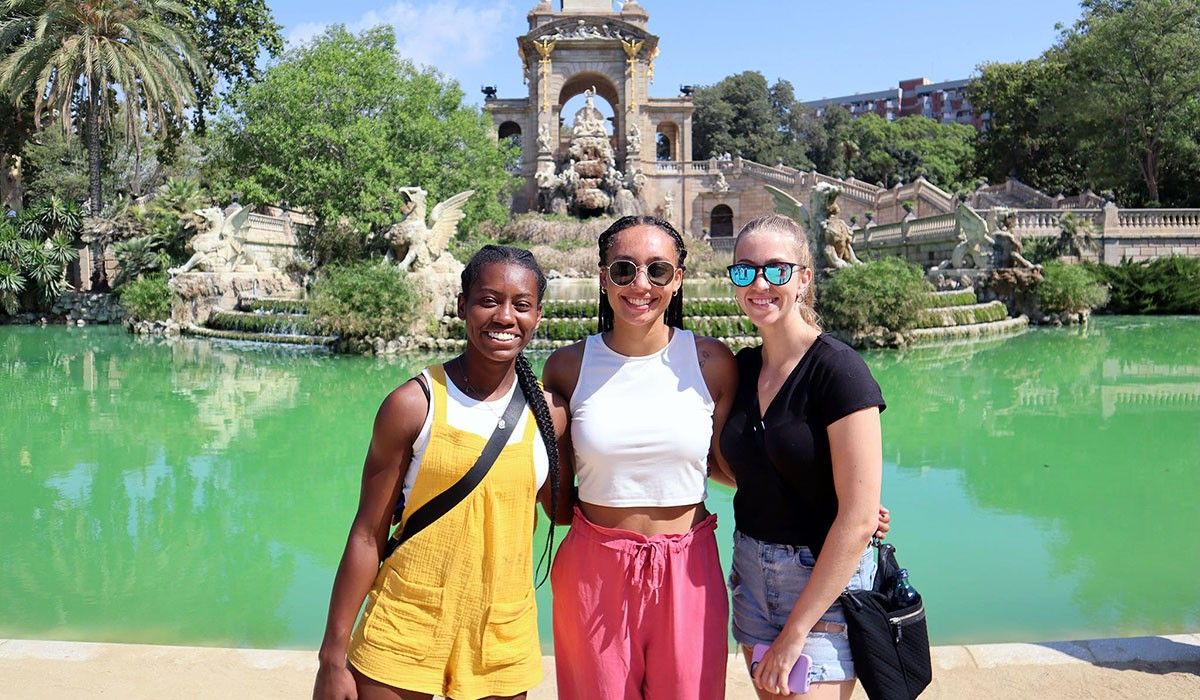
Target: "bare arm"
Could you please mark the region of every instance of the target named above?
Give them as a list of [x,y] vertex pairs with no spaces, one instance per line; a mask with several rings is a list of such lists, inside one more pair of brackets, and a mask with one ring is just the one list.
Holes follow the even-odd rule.
[[559,442],[560,468],[560,489],[556,523],[570,525],[575,501],[574,466],[574,452],[570,434],[570,401],[579,379],[585,342],[581,341],[555,351],[548,358],[543,370],[543,382]]
[[[558,444],[559,466],[558,490],[556,495],[555,524],[566,525],[571,524],[574,501],[574,462],[569,427],[569,412],[565,401],[556,394],[546,391],[545,398],[551,414]],[[539,492],[539,500],[548,517],[551,515],[550,502],[550,482],[548,479]]]
[[371,441],[364,465],[359,504],[334,581],[325,632],[318,655],[319,668],[314,689],[314,698],[355,698],[356,694],[346,661],[347,646],[355,619],[379,569],[380,559],[385,547],[392,515],[412,454],[412,449],[429,407],[423,391],[413,380],[393,391],[383,402],[376,416]]
[[708,458],[709,478],[719,483],[736,488],[736,481],[732,470],[721,454],[719,445],[720,437],[731,408],[737,387],[737,363],[731,351],[722,343],[716,339],[705,337],[696,337],[696,344],[700,367],[710,394],[714,400],[713,429]]
[[880,500],[882,473],[881,432],[878,407],[871,407],[857,411],[831,424],[827,427],[832,457],[834,485],[838,500],[838,512],[818,557],[810,579],[797,600],[782,631],[756,671],[756,678],[767,691],[778,692],[786,682],[788,673],[801,653],[807,636],[823,614],[838,598],[854,574],[867,543],[880,522]]

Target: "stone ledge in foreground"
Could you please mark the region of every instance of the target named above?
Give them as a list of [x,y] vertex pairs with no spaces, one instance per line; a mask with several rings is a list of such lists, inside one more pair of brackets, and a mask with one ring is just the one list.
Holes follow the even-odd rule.
[[[266,650],[26,640],[0,640],[0,687],[17,692],[12,696],[32,699],[112,697],[133,698],[185,697],[190,698],[308,698],[316,665],[315,651]],[[934,647],[934,682],[923,697],[993,700],[1020,692],[1023,696],[1043,698],[1121,697],[1200,698],[1200,633],[1160,636],[1055,642]],[[752,700],[755,696],[741,658],[729,656],[727,698]],[[547,679],[527,696],[532,700],[554,699],[554,657],[542,657]],[[860,686],[853,697],[865,698]]]

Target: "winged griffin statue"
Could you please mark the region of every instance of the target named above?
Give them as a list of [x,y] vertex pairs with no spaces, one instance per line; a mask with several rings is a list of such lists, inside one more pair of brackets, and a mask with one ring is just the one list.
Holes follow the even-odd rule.
[[838,216],[839,210],[835,200],[842,190],[834,185],[822,182],[812,189],[808,208],[784,190],[770,185],[764,185],[773,198],[775,211],[791,217],[807,229],[810,248],[816,252],[817,264],[827,268],[840,269],[861,264],[852,247],[853,233],[848,224]]
[[203,272],[231,272],[237,265],[254,265],[258,269],[256,262],[245,255],[241,239],[242,231],[252,211],[250,207],[243,207],[227,216],[220,208],[211,207],[197,210],[183,217],[181,222],[186,230],[195,230],[186,247],[194,254],[183,265],[169,270],[169,274],[174,275],[195,270]]
[[390,255],[399,260],[398,267],[405,271],[429,267],[445,252],[449,243],[455,234],[458,222],[464,217],[463,207],[474,191],[470,190],[456,194],[435,206],[426,225],[426,206],[427,192],[421,187],[403,187],[398,190],[410,200],[412,207],[407,217],[401,222],[393,225],[387,232],[387,239],[391,248]]

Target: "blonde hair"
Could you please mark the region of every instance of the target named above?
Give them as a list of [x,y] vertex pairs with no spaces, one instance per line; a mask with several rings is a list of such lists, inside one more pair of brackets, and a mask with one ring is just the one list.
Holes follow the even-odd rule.
[[[792,261],[803,268],[813,270],[813,257],[805,231],[790,217],[780,214],[770,214],[755,218],[743,225],[736,236],[735,247],[748,235],[762,231],[770,231],[780,234],[789,240],[795,256]],[[797,298],[798,310],[805,321],[819,330],[821,327],[820,318],[815,309],[815,276],[809,283],[803,294]]]

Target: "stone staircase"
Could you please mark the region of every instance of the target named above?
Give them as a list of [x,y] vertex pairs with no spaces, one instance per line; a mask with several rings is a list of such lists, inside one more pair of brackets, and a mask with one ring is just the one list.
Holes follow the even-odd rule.
[[[1021,333],[1029,326],[1026,317],[1010,318],[1004,303],[997,301],[978,303],[974,289],[968,289],[929,293],[926,307],[919,314],[918,327],[905,333],[909,345],[926,345],[966,340],[1003,337]],[[759,343],[757,333],[752,323],[745,317],[732,296],[685,299],[684,326],[698,334],[717,338],[734,350]],[[546,300],[543,306],[544,317],[528,349],[535,351],[548,351],[571,344],[595,332],[598,326],[597,301],[589,300]],[[465,345],[463,321],[446,315],[442,320],[441,327],[447,348],[458,349]]]
[[[306,301],[260,299],[242,302],[237,310],[213,313],[204,326],[185,326],[184,334],[227,340],[321,347],[330,347],[338,340],[336,336],[323,335],[308,317]],[[1026,317],[1010,318],[1002,301],[978,303],[973,288],[929,293],[926,307],[919,314],[918,327],[905,334],[910,345],[930,345],[956,341],[1004,337],[1022,332],[1029,326]],[[685,326],[698,334],[715,337],[734,349],[757,344],[759,340],[754,326],[742,313],[733,297],[704,297],[685,299]],[[573,343],[595,332],[598,326],[597,303],[594,299],[580,300],[546,300],[543,306],[544,318],[528,348],[533,351],[550,351]],[[465,346],[465,326],[460,319],[445,315],[439,324],[438,337],[418,341],[419,346],[438,351],[459,351]]]
[[912,345],[922,345],[1016,335],[1028,329],[1028,319],[1024,316],[1011,318],[1006,307],[1000,300],[978,304],[975,291],[971,288],[959,290],[930,292],[927,298],[927,307],[919,313],[918,327],[908,332],[907,337]]
[[[685,299],[684,314],[684,326],[698,334],[718,338],[734,349],[759,343],[754,326],[741,312],[733,297],[707,297],[702,298]],[[546,300],[543,305],[543,319],[528,349],[547,351],[568,345],[596,332],[598,325],[598,305],[595,299],[581,300]],[[464,328],[461,320],[447,316],[442,319],[442,328],[447,337],[459,347],[463,344]]]
[[308,305],[305,301],[262,298],[261,299],[240,301],[237,311],[215,311],[203,326],[190,325],[183,328],[183,332],[188,335],[228,340],[320,347],[331,347],[338,337],[323,334],[308,317]]

